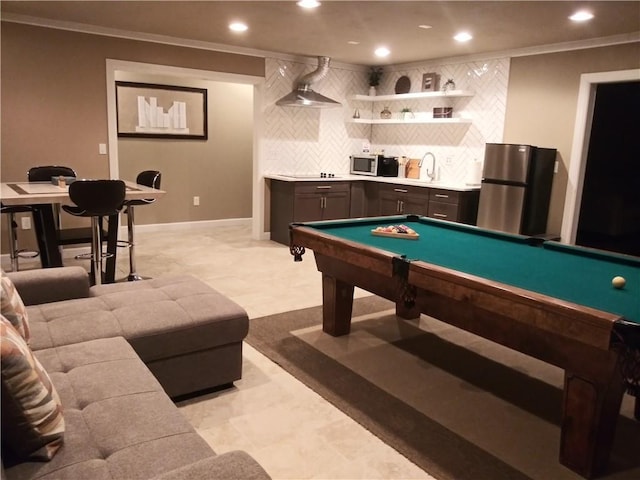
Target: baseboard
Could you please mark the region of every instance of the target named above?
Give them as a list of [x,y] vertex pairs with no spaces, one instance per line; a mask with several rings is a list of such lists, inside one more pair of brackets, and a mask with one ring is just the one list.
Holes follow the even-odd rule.
[[[143,233],[163,232],[172,231],[200,231],[206,229],[213,229],[221,227],[238,226],[247,227],[251,227],[252,218],[234,218],[232,219],[225,219],[202,221],[139,225],[136,225],[136,232]],[[65,247],[62,253],[63,259],[68,258],[73,258],[78,255],[90,252],[90,246],[83,247]],[[34,268],[40,265],[40,259],[37,257],[32,259],[20,258],[20,264],[26,267]],[[0,261],[4,267],[10,265],[9,253],[0,255]],[[119,226],[118,238],[123,239],[127,238],[127,230],[126,226]]]
[[[200,230],[208,228],[235,226],[251,226],[252,218],[233,218],[231,219],[225,219],[201,221],[189,222],[183,222],[156,224],[136,225],[136,232],[154,233],[153,232]],[[126,225],[119,228],[119,237],[126,238]]]

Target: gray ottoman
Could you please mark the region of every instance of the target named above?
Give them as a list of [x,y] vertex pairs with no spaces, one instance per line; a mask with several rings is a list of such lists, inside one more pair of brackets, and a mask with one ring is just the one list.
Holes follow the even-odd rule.
[[[153,373],[170,397],[177,397],[216,387],[227,386],[242,376],[242,342],[248,332],[249,323],[246,310],[193,276],[177,276],[134,282],[120,283],[91,287],[88,291],[88,297],[31,305],[27,309],[33,337],[31,347],[34,351],[96,339],[120,336],[125,337],[142,360]],[[10,275],[21,295],[32,303],[38,298],[30,292],[23,294],[29,284]],[[78,275],[86,277],[86,271],[69,267],[64,269],[65,281],[78,283]],[[37,288],[43,288],[46,283],[40,277]],[[42,270],[39,275],[52,275],[55,273]],[[58,282],[56,289],[64,291]]]

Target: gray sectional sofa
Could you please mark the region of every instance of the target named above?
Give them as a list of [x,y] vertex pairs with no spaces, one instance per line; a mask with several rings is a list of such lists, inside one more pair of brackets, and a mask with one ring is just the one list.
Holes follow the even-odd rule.
[[[270,479],[261,466],[245,452],[237,451],[217,455],[188,423],[169,397],[179,397],[203,390],[228,385],[241,377],[242,341],[249,331],[247,313],[232,301],[191,276],[170,277],[137,282],[90,287],[87,273],[79,266],[8,273],[26,306],[31,334],[30,347],[51,378],[62,403],[65,426],[63,445],[49,462],[29,461],[15,464],[3,457],[3,477],[8,480],[27,479],[228,479]],[[2,443],[12,441],[2,437]]]

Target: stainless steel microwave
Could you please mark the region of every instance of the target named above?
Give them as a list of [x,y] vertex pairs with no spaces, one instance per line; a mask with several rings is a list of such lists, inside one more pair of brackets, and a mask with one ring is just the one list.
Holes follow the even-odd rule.
[[350,155],[350,174],[378,176],[378,159],[379,155],[360,154],[356,155]]
[[357,175],[383,176],[388,177],[397,177],[398,173],[398,160],[394,157],[386,157],[382,155],[358,154],[350,156],[350,173]]

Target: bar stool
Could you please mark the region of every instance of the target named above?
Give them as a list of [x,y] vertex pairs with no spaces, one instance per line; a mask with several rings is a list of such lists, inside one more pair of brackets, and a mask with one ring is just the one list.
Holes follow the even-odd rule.
[[[91,244],[92,238],[92,228],[86,227],[62,228],[60,209],[57,203],[54,207],[54,216],[56,221],[57,237],[59,246],[68,245]],[[58,165],[48,165],[46,166],[38,166],[30,168],[27,175],[29,182],[50,182],[52,178],[61,176],[68,177],[77,177],[75,170],[70,167]]]
[[[91,252],[88,256],[92,261],[92,269],[93,283],[99,286],[102,282],[102,264],[103,258],[108,258],[114,254],[102,252],[102,217],[117,215],[122,208],[126,192],[125,182],[119,180],[80,180],[69,184],[69,197],[76,206],[63,205],[62,209],[68,213],[75,216],[90,217],[92,233]],[[77,256],[76,258],[87,258],[86,254]]]
[[[148,205],[153,203],[156,199],[133,199],[124,201],[125,211],[127,215],[127,224],[128,238],[126,242],[122,242],[121,246],[129,247],[129,266],[130,270],[127,279],[129,281],[135,281],[144,279],[136,273],[135,256],[135,251],[134,230],[135,226],[134,211],[134,206]],[[161,177],[161,172],[153,170],[148,170],[140,172],[136,179],[136,183],[156,189],[160,189]]]
[[16,205],[6,206],[0,204],[0,213],[7,215],[8,221],[9,246],[10,254],[10,258],[12,271],[19,271],[19,258],[34,258],[40,255],[38,251],[23,249],[19,249],[17,235],[18,225],[14,216],[18,213],[33,213],[32,207],[28,205]]

